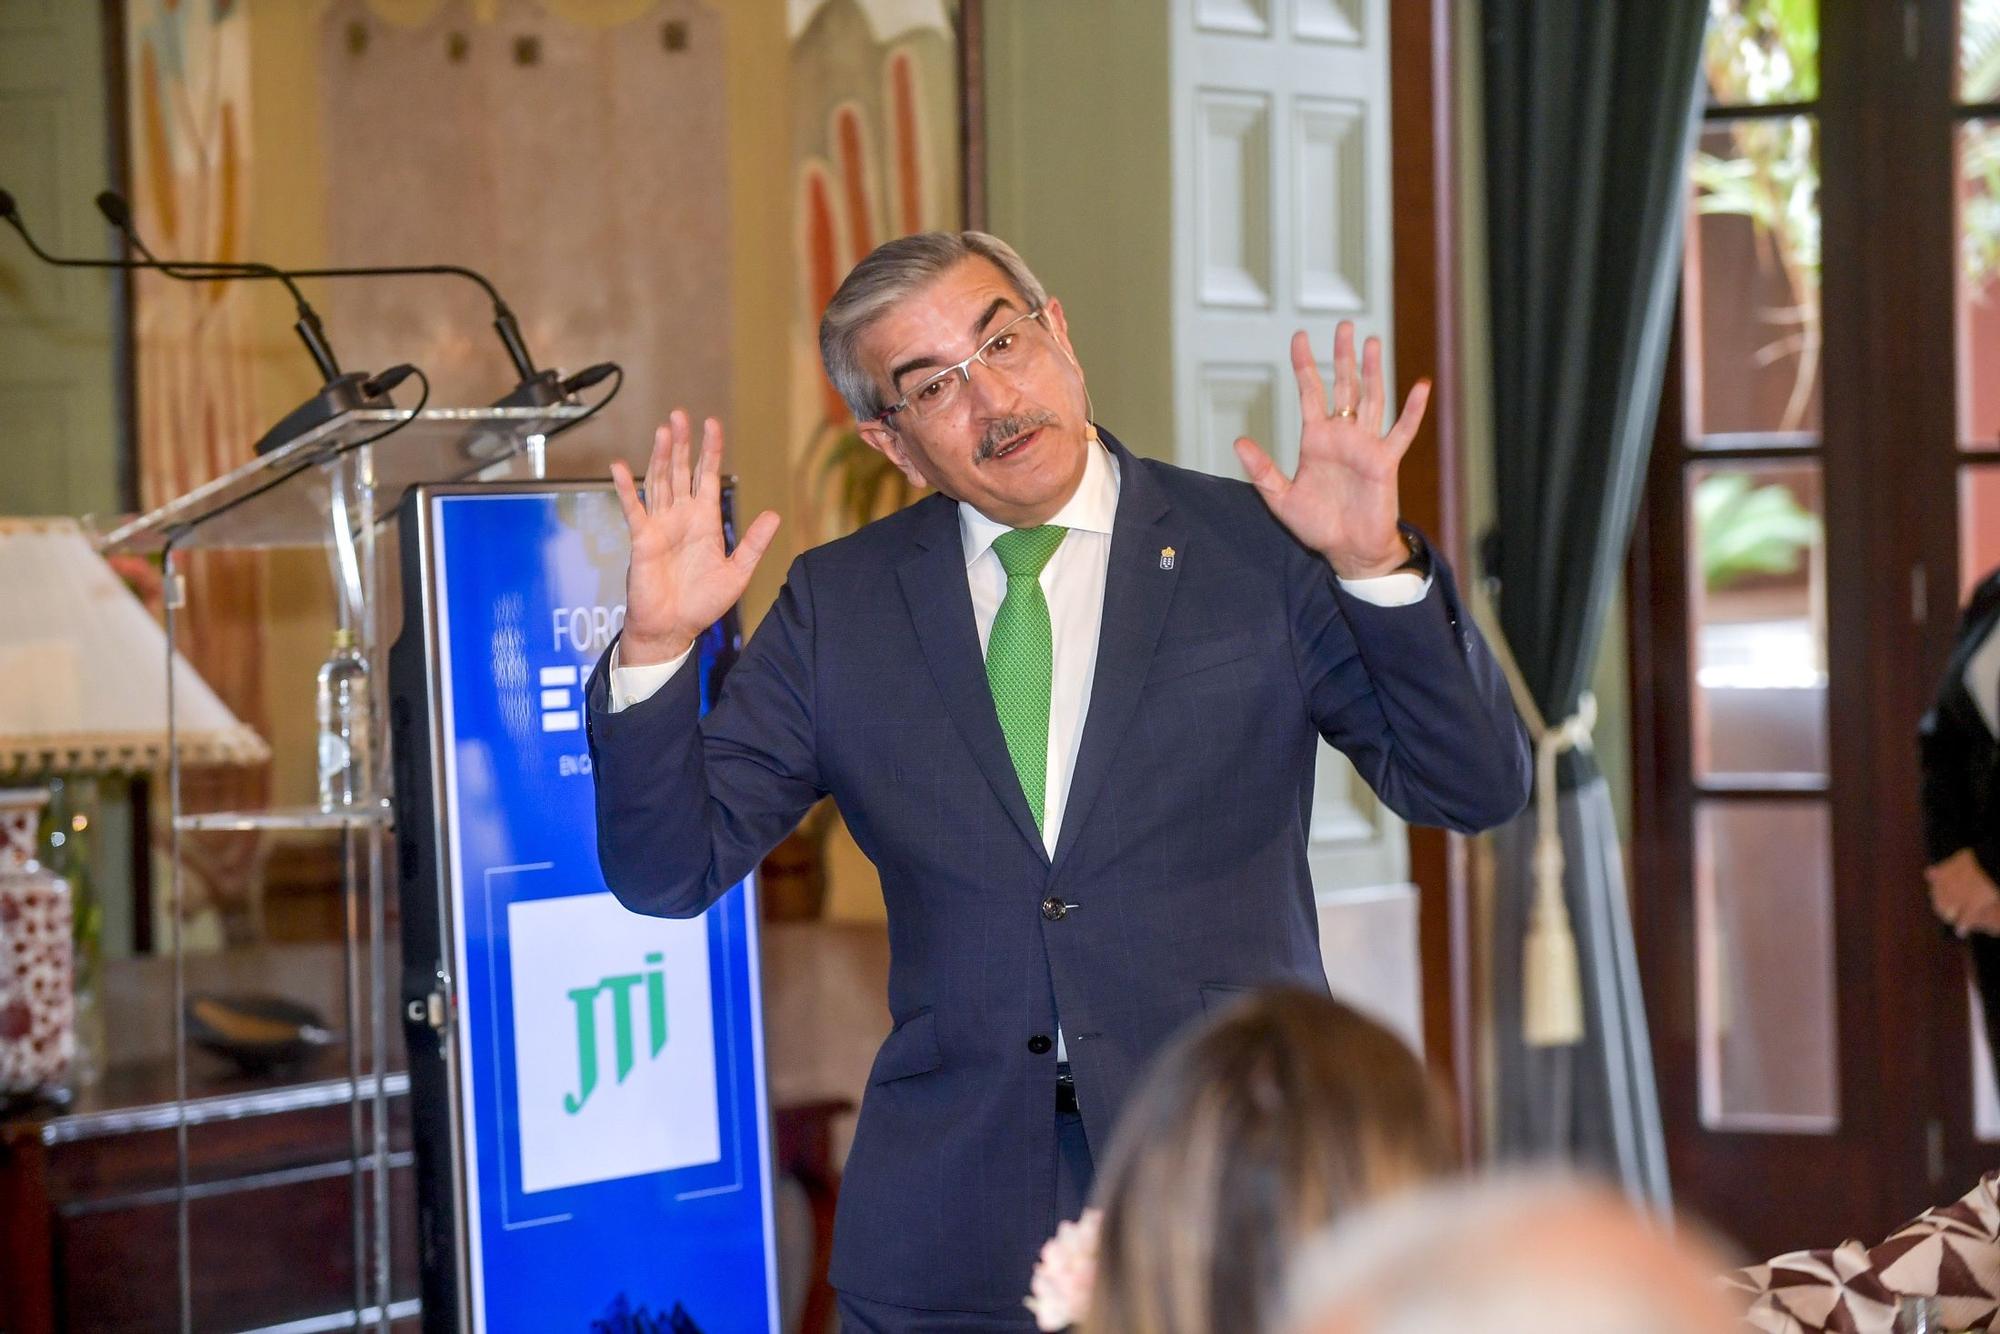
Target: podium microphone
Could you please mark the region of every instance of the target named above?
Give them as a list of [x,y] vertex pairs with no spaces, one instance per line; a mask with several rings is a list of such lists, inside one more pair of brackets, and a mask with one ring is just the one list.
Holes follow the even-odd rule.
[[[324,379],[331,381],[341,375],[337,361],[326,339],[321,321],[300,290],[279,271],[262,265],[246,263],[228,266],[233,270],[242,270],[242,276],[272,277],[283,282],[294,299],[299,318],[295,328]],[[125,261],[91,260],[57,256],[43,250],[28,231],[10,192],[0,189],[0,214],[21,236],[31,253],[51,266],[122,269],[164,267],[152,264],[142,265]],[[184,277],[170,272],[169,276]]]
[[489,280],[474,270],[459,265],[419,265],[296,269],[279,271],[263,265],[158,260],[135,231],[128,203],[114,191],[99,192],[95,201],[100,212],[143,255],[161,265],[193,271],[255,269],[258,277],[329,278],[436,275],[462,277],[477,284],[493,304],[493,324],[519,380],[514,389],[491,405],[496,408],[539,407],[572,401],[576,385],[552,368],[536,369],[514,315]]
[[394,408],[387,391],[391,372],[375,378],[363,372],[341,372],[318,315],[289,276],[276,268],[251,262],[219,266],[208,272],[179,272],[178,266],[126,259],[96,260],[54,255],[41,248],[28,230],[11,193],[0,188],[0,217],[13,227],[36,258],[55,267],[132,271],[153,270],[182,281],[223,281],[252,278],[280,280],[294,298],[299,317],[294,327],[325,382],[319,392],[289,413],[256,443],[255,453],[267,454],[346,412],[357,409]]

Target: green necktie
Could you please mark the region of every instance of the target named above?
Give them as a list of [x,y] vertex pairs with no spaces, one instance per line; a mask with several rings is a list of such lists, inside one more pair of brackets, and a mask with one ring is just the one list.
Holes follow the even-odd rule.
[[1043,826],[1052,683],[1052,632],[1049,608],[1038,578],[1067,533],[1065,527],[1046,525],[1034,528],[1011,530],[994,539],[993,548],[1007,574],[1007,590],[993,621],[986,654],[987,675],[1005,740],[1025,797],[1039,829]]

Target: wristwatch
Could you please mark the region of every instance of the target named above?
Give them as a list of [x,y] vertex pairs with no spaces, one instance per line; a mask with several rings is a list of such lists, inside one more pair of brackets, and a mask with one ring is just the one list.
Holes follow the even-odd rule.
[[1391,573],[1412,572],[1428,577],[1432,572],[1433,565],[1429,547],[1422,535],[1413,527],[1399,524],[1399,531],[1409,551],[1408,558]]

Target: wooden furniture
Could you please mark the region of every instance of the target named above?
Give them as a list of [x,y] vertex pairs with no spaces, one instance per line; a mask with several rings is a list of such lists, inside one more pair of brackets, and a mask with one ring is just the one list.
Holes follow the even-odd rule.
[[842,1098],[773,1108],[775,1153],[780,1173],[794,1177],[804,1189],[812,1214],[814,1239],[808,1288],[794,1329],[799,1334],[821,1334],[829,1328],[834,1311],[834,1295],[828,1281],[835,1209],[840,1177],[834,1165],[830,1130],[833,1119],[853,1110],[854,1104]]
[[[0,1120],[0,1331],[10,1334],[149,1332],[180,1327],[175,1195],[177,1115],[170,1064],[117,1069],[69,1108],[24,1108]],[[204,1056],[191,1062],[188,1110],[192,1314],[195,1329],[247,1330],[355,1309],[349,1097],[344,1054],[335,1048],[310,1068],[282,1079],[231,1075]],[[831,1122],[852,1104],[832,1099],[773,1109],[777,1167],[802,1183],[814,1217],[811,1277],[798,1329],[824,1331],[834,1305],[826,1280],[838,1176],[833,1164]],[[418,1328],[416,1215],[406,1076],[396,1070],[388,1075],[392,1311],[398,1331]],[[360,1113],[366,1117],[374,1089],[364,1077]]]
[[[154,1331],[180,1327],[176,1192],[177,1111],[172,1068],[164,1063],[114,1071],[69,1109],[33,1108],[0,1121],[0,1215],[6,1238],[0,1276],[0,1325],[9,1334],[47,1334],[54,1331]],[[187,1114],[191,1296],[195,1328],[243,1330],[355,1309],[349,1115],[353,1112],[343,1055],[334,1055],[287,1079],[247,1079],[199,1057],[190,1063]],[[405,1076],[388,1075],[393,1297],[400,1327],[415,1328],[417,1286],[414,1191]],[[366,1116],[373,1085],[363,1080],[362,1115]]]

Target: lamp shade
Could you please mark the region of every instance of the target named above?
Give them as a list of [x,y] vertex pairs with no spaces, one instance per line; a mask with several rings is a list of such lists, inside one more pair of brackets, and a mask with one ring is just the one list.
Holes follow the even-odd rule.
[[[165,763],[169,754],[165,632],[96,551],[75,520],[64,518],[0,519],[0,775],[53,771],[92,772],[149,770]],[[265,741],[237,718],[185,659],[175,654],[176,730],[183,765],[257,764],[270,756]]]

